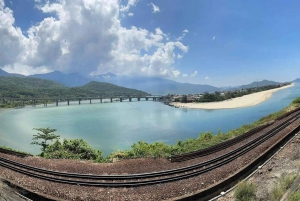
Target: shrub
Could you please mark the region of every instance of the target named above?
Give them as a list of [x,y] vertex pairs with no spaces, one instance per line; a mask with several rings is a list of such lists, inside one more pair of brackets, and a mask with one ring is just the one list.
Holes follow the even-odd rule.
[[236,201],[253,201],[255,199],[256,187],[253,183],[244,182],[240,182],[234,192],[234,197]]
[[297,177],[296,174],[289,174],[291,175],[286,175],[281,177],[277,186],[275,186],[271,193],[272,193],[272,196],[273,200],[279,200],[284,194],[288,188],[290,188],[291,185],[296,178]]
[[288,201],[299,201],[300,199],[300,192],[299,191],[295,191],[297,192],[294,192],[289,196]]

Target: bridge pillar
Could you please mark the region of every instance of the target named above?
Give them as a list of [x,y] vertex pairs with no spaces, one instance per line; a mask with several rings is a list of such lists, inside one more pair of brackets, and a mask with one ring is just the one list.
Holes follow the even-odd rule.
[[102,98],[100,98],[100,103],[102,103]]
[[69,106],[69,100],[68,98],[67,103]]
[[112,98],[110,98],[110,102],[112,102]]
[[120,98],[120,102],[122,102],[122,100],[124,99]]
[[79,99],[79,106],[81,103],[81,99]]
[[130,103],[132,100],[132,98],[129,98]]
[[138,101],[140,101],[140,98],[138,98]]
[[156,99],[157,98],[153,97],[153,101],[156,101]]
[[58,98],[56,101],[56,106],[58,106]]
[[90,100],[90,105],[92,102],[91,101],[91,97]]
[[148,101],[148,97],[144,98],[147,100],[145,101]]
[[22,102],[22,107],[24,107],[25,106],[24,99]]

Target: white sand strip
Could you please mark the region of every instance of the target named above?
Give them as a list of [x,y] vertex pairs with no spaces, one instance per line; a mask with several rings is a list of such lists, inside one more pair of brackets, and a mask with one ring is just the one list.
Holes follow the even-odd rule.
[[234,108],[247,107],[251,106],[256,105],[270,98],[274,92],[294,86],[294,83],[291,84],[283,87],[259,92],[243,96],[223,101],[217,102],[197,103],[196,102],[190,103],[185,103],[173,102],[169,104],[178,107],[190,108],[199,109],[227,109]]

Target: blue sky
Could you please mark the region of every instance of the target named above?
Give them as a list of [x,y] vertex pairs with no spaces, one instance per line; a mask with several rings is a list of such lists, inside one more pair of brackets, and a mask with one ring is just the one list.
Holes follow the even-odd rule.
[[66,73],[77,72],[89,76],[111,72],[116,74],[138,76],[157,76],[183,82],[221,86],[231,86],[247,84],[253,81],[267,79],[277,81],[291,81],[300,76],[299,71],[300,41],[298,37],[300,30],[299,1],[273,1],[203,0],[128,0],[61,0],[57,1],[33,0],[0,0],[0,68],[9,72],[25,74],[44,73],[58,70]]

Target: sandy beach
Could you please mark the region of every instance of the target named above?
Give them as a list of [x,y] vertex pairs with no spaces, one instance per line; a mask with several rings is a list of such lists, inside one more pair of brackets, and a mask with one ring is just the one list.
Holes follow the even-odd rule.
[[271,97],[274,92],[294,86],[294,82],[290,85],[274,89],[263,91],[247,95],[240,97],[218,102],[200,103],[187,103],[173,102],[169,104],[172,105],[176,107],[180,107],[196,109],[227,109],[245,107],[253,106],[265,101]]

